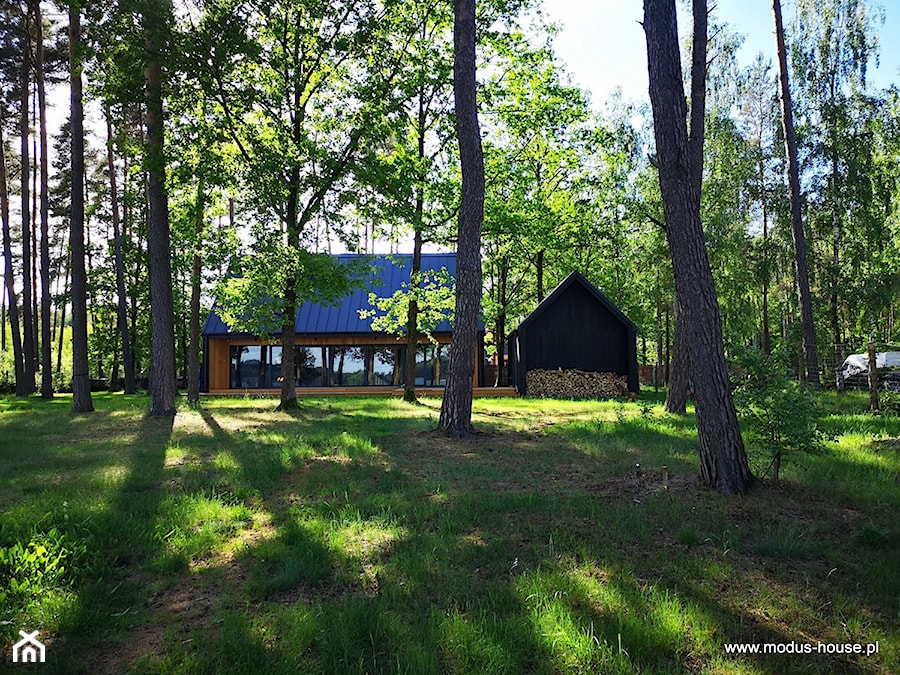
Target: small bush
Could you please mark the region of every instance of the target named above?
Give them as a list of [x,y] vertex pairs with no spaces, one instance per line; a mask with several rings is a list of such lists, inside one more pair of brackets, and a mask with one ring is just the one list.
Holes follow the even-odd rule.
[[33,532],[26,543],[20,540],[9,546],[0,548],[0,603],[8,601],[14,603],[23,601],[28,598],[46,593],[64,584],[72,574],[79,555],[84,552],[83,546],[74,546],[64,534],[60,533],[55,527],[45,533]]
[[744,425],[745,436],[750,446],[768,457],[768,465],[765,469],[777,482],[783,460],[801,452],[817,453],[824,450],[824,434],[819,425],[820,413],[815,398],[806,387],[791,379],[785,366],[777,356],[765,354],[757,350],[747,350],[741,356],[740,365],[745,374],[735,391],[735,402]]

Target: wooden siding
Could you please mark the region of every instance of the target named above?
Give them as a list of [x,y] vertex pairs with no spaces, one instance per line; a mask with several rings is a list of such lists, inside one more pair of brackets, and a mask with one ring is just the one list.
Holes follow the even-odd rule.
[[232,342],[229,340],[210,338],[209,342],[208,378],[210,390],[227,389],[229,385],[230,353],[229,349]]
[[536,312],[510,338],[511,365],[510,379],[520,393],[526,393],[526,372],[535,369],[574,369],[598,372],[609,372],[628,377],[629,391],[638,392],[636,349],[636,337],[631,326],[620,319],[586,287],[581,283],[571,283]]

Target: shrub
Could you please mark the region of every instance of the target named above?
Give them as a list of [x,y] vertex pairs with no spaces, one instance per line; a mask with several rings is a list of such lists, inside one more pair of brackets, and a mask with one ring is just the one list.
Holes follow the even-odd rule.
[[782,360],[776,356],[765,354],[758,350],[747,350],[740,355],[739,364],[744,374],[735,391],[735,399],[749,446],[770,458],[764,473],[771,473],[774,480],[778,480],[782,462],[787,458],[801,452],[817,453],[824,450],[824,435],[819,426],[820,413],[815,399],[809,389],[791,378]]
[[6,547],[0,545],[0,603],[22,601],[28,598],[48,592],[64,583],[73,573],[72,567],[80,555],[84,553],[83,546],[75,545],[63,534],[53,527],[49,532],[33,531],[27,542],[19,540]]

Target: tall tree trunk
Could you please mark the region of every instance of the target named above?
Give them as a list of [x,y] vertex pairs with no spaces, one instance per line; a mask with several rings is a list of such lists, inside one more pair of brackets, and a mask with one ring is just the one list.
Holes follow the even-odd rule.
[[508,256],[503,256],[500,261],[501,267],[500,271],[498,304],[499,308],[496,319],[495,332],[495,338],[497,365],[495,382],[494,386],[498,387],[505,384],[504,373],[505,365],[504,358],[506,338],[506,313],[508,300],[507,296],[509,269],[509,260]]
[[[284,294],[284,305],[281,330],[282,336],[282,375],[281,398],[278,410],[289,410],[298,407],[295,379],[296,310],[297,312],[296,274],[292,272],[287,275]],[[300,249],[300,228],[298,220],[298,208],[300,173],[299,167],[295,166],[291,168],[286,215],[286,240],[289,250],[295,251]],[[295,135],[300,132],[300,116],[298,113],[295,117]]]
[[[834,348],[835,384],[839,391],[843,391],[844,386],[841,368],[844,358],[842,346],[843,342],[839,317],[839,308],[838,289],[840,282],[840,248],[842,227],[841,221],[839,191],[837,183],[838,179],[838,161],[836,143],[832,140],[832,209],[833,231],[830,283],[831,285],[829,303],[830,317]],[[832,80],[832,93],[834,90],[834,85]]]
[[[674,0],[644,0],[644,25],[647,43],[650,92],[658,157],[660,186],[664,206],[667,237],[672,253],[676,287],[690,336],[690,358],[692,379],[703,384],[694,394],[696,408],[702,480],[724,495],[744,492],[753,481],[742,441],[729,385],[722,341],[720,318],[713,279],[707,256],[696,188],[700,180],[691,159],[692,154],[685,122],[687,118],[682,80]],[[695,23],[700,13],[706,16],[705,0],[694,0]]]
[[816,340],[808,271],[806,239],[802,219],[799,171],[792,105],[789,83],[787,61],[780,0],[773,0],[773,8],[779,65],[782,116],[790,189],[791,222],[797,289],[801,318],[804,367],[801,371],[802,380],[812,386],[819,386],[819,381]]
[[[14,276],[9,214],[9,198],[5,149],[2,124],[0,124],[0,218],[2,218],[2,239],[4,263],[4,283],[9,311],[10,334],[13,350],[15,386],[15,392],[17,396],[27,396],[29,393],[25,385],[24,357],[22,339],[20,331],[18,307],[14,284]],[[5,331],[5,327],[0,323],[0,330]]]
[[[39,151],[37,137],[33,137],[31,155],[32,159],[31,180],[31,221],[30,228],[31,236],[30,247],[31,268],[30,270],[33,326],[32,327],[34,363],[35,375],[38,371],[40,360],[40,318],[38,282],[39,273],[38,269],[39,255],[38,235],[39,227],[38,221],[39,209],[38,197],[40,192],[38,185]],[[34,127],[38,124],[36,107],[37,103],[36,84],[33,92],[32,103],[31,123]]]
[[690,370],[689,363],[690,341],[688,334],[689,329],[685,322],[685,314],[677,292],[672,302],[675,318],[674,336],[667,391],[664,407],[667,413],[685,415],[690,383]]
[[116,174],[113,150],[113,139],[110,107],[107,103],[105,110],[107,137],[107,160],[109,176],[110,202],[112,218],[114,241],[116,285],[117,293],[117,322],[121,338],[122,348],[122,361],[124,372],[124,394],[135,394],[134,362],[132,357],[127,312],[127,299],[124,275],[124,266],[121,225],[120,220]]
[[656,333],[656,363],[654,370],[653,381],[655,392],[658,392],[660,383],[661,367],[664,358],[663,353],[664,352],[662,322],[662,304],[660,296],[659,273],[657,272],[655,301],[656,319],[655,323]]
[[24,367],[23,390],[27,396],[35,392],[35,375],[36,361],[34,323],[31,254],[31,214],[30,191],[30,110],[31,34],[32,7],[29,3],[24,19],[23,30],[24,45],[20,83],[21,106],[20,115],[21,158],[21,196],[22,292],[23,351]]
[[542,302],[545,296],[544,281],[544,263],[545,249],[538,250],[536,261],[536,272],[537,294],[537,299],[538,303]]
[[870,400],[869,407],[870,411],[878,411],[880,406],[878,387],[879,377],[878,373],[876,345],[874,341],[868,342],[868,377],[869,399]]
[[[86,277],[88,281],[87,288],[87,298],[89,334],[99,335],[102,329],[96,313],[99,305],[97,298],[97,285],[89,282],[95,278],[93,263],[93,248],[91,240],[91,231],[90,222],[85,222],[85,229]],[[103,364],[103,350],[98,346],[95,351],[96,361],[96,376],[98,380],[106,379]],[[89,183],[86,171],[83,179],[87,190]]]
[[[414,243],[410,279],[410,297],[408,305],[405,363],[404,395],[403,400],[409,402],[416,402],[416,361],[418,338],[418,293],[421,285],[420,281],[422,244],[422,236],[421,227],[416,227],[414,234]],[[417,209],[421,200],[421,191],[417,197]]]
[[[829,309],[834,349],[835,383],[838,391],[843,391],[844,386],[841,368],[844,359],[842,346],[843,342],[839,317],[839,304],[838,291],[840,284],[840,252],[842,233],[841,206],[840,197],[838,143],[835,137],[835,124],[833,120],[830,124],[826,118],[826,125],[829,129],[831,169],[831,190],[833,234],[832,239],[832,257],[830,275],[830,286]],[[837,101],[837,74],[832,70],[829,79],[829,97],[832,102]]]
[[450,365],[440,415],[439,428],[453,437],[466,437],[472,434],[471,419],[477,333],[482,287],[481,234],[484,211],[484,162],[479,126],[476,93],[476,67],[475,0],[454,0],[454,91],[456,122],[462,173],[462,194],[458,225],[456,299],[454,329],[450,352]]
[[[416,356],[418,340],[418,296],[421,285],[421,259],[423,240],[424,214],[424,187],[426,176],[421,172],[417,177],[414,217],[414,241],[412,262],[410,274],[410,297],[408,305],[405,368],[407,375],[404,382],[404,401],[417,402],[415,376]],[[420,83],[418,92],[417,137],[417,155],[420,162],[425,160],[425,144],[427,129],[427,113],[425,104],[424,79]],[[422,29],[424,38],[426,26],[423,21]]]
[[[130,191],[129,185],[130,163],[127,154],[123,158],[123,193],[126,197],[123,204],[122,215],[122,240],[128,242],[136,228],[136,248],[138,252],[142,251],[143,244],[141,240],[140,227],[134,228],[134,208],[132,199],[126,199]],[[131,283],[127,285],[128,299],[127,308],[128,314],[129,336],[137,336],[138,302],[138,280],[141,274],[139,261],[136,268],[129,269],[129,275]],[[137,391],[138,363],[142,362],[137,342],[131,344],[131,366],[135,376],[135,387]],[[143,129],[141,126],[141,141],[143,144]],[[137,261],[142,256],[136,256]],[[124,256],[123,258],[123,272],[124,270]]]
[[672,340],[671,319],[671,313],[669,304],[667,303],[664,312],[665,310],[665,383],[668,388],[670,379],[671,365],[671,344]]
[[43,21],[39,2],[35,2],[35,32],[36,48],[35,69],[37,85],[39,113],[40,157],[40,177],[41,181],[40,204],[40,225],[41,237],[40,241],[41,315],[41,397],[50,400],[53,396],[52,361],[50,259],[49,230],[49,209],[48,192],[49,188],[48,165],[48,152],[45,85],[44,70]]
[[93,411],[89,374],[87,324],[87,281],[85,267],[84,232],[84,137],[81,68],[81,47],[80,8],[73,2],[69,7],[70,80],[71,100],[71,180],[72,186],[71,205],[70,240],[72,279],[72,288],[73,412],[80,413]]
[[58,374],[62,372],[62,353],[65,334],[66,316],[66,310],[69,303],[70,287],[71,261],[71,252],[66,255],[65,269],[63,283],[63,288],[61,297],[60,320],[60,326],[57,338],[57,349],[56,366],[55,370]]
[[764,177],[764,169],[761,149],[759,169],[761,191],[760,202],[761,206],[763,231],[762,231],[764,275],[762,289],[762,346],[764,354],[771,354],[771,338],[769,314],[769,285],[770,275],[768,241],[768,215]]
[[170,6],[166,0],[145,0],[143,11],[143,27],[147,60],[144,65],[146,104],[146,153],[149,179],[148,186],[149,211],[147,240],[149,259],[150,292],[152,333],[150,378],[151,416],[174,416],[176,391],[174,328],[170,235],[165,177],[164,134],[161,61],[164,48]]
[[191,283],[190,318],[190,328],[187,382],[188,402],[194,404],[199,402],[200,342],[200,307],[202,262],[201,255],[203,239],[205,200],[205,189],[204,178],[202,174],[198,179],[198,184],[195,202]]
[[[693,0],[692,7],[693,13],[691,76],[690,123],[687,142],[688,159],[691,169],[691,191],[693,200],[699,213],[702,192],[703,158],[705,135],[705,87],[707,67],[707,14],[705,0]],[[665,405],[665,411],[675,414],[685,414],[687,401],[691,385],[691,371],[688,329],[677,292],[673,305],[675,316],[673,355]]]

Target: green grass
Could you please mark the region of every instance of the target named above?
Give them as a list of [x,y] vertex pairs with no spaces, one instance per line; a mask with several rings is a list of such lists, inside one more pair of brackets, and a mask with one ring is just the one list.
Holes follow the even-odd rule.
[[[101,394],[92,415],[72,415],[68,397],[49,402],[0,398],[0,636],[7,658],[20,629],[40,630],[48,645],[49,673],[122,673],[562,673],[879,673],[900,671],[898,551],[900,500],[900,418],[867,415],[864,396],[824,396],[830,451],[785,465],[781,484],[763,481],[748,495],[724,499],[697,484],[696,434],[691,416],[667,416],[652,393],[643,404],[491,399],[475,401],[476,439],[454,443],[434,432],[440,402],[414,406],[395,400],[344,398],[305,400],[298,414],[275,413],[272,400],[206,399],[198,410],[183,406],[174,421],[146,418],[147,397]],[[873,656],[728,656],[724,643],[875,643],[880,652]],[[662,490],[662,466],[668,469],[669,487]]]

